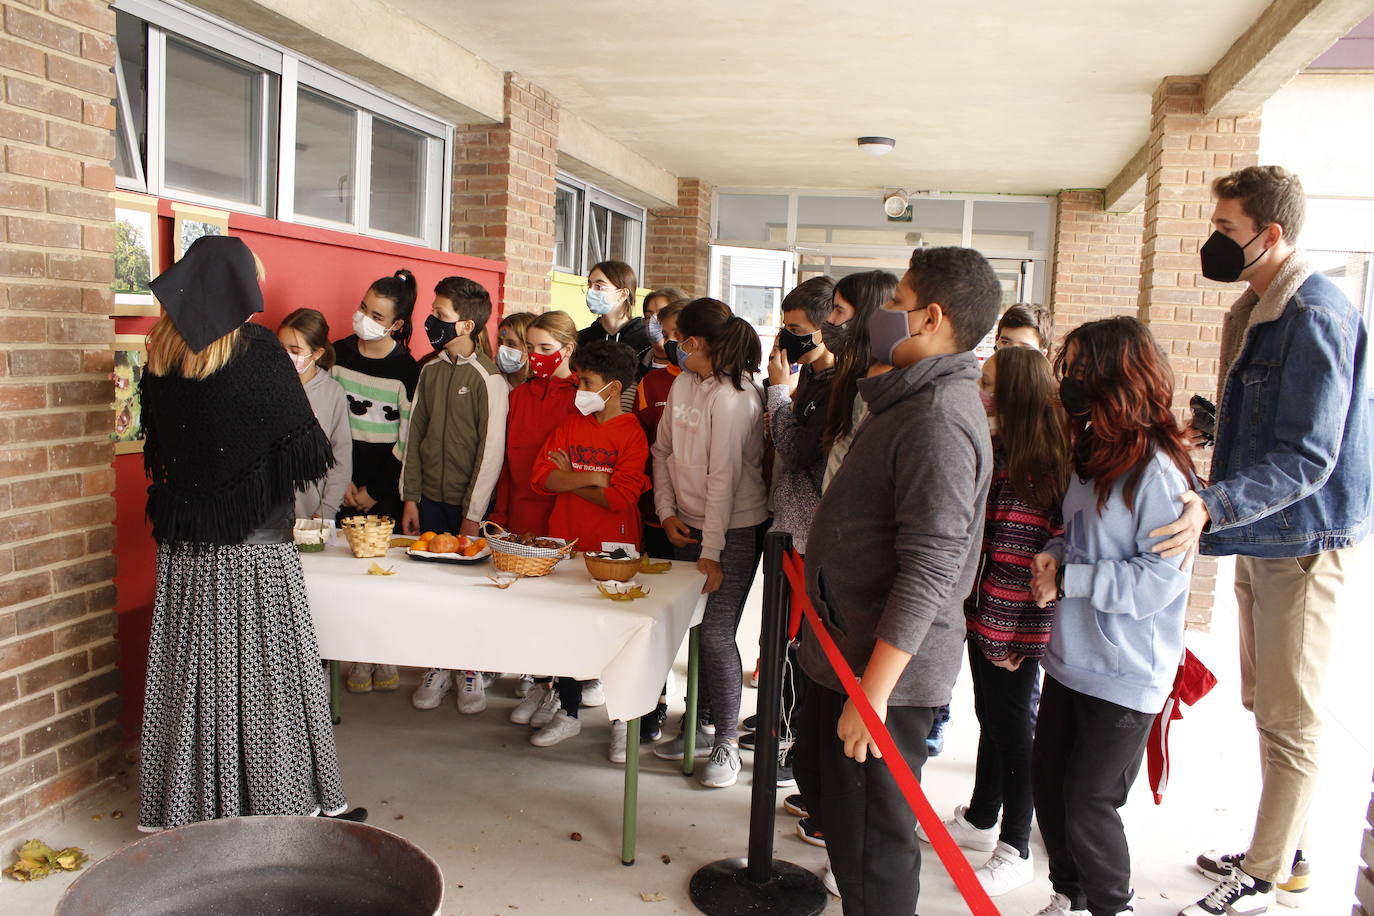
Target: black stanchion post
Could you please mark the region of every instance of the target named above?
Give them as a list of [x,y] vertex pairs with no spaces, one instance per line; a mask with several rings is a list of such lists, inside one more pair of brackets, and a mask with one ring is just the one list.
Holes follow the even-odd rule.
[[783,569],[783,558],[791,546],[791,535],[770,532],[765,541],[763,615],[760,643],[760,673],[748,851],[747,857],[721,860],[701,868],[690,881],[690,896],[697,909],[711,916],[739,916],[743,914],[762,916],[815,916],[824,910],[829,897],[817,876],[797,865],[773,858],[776,804],[776,781],[783,666],[790,609],[790,587]]

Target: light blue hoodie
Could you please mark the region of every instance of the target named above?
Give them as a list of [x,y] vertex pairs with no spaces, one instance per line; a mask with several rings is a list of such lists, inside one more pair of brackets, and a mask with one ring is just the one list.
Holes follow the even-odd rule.
[[1129,474],[1115,482],[1108,502],[1099,514],[1094,482],[1073,477],[1063,501],[1064,536],[1051,540],[1044,549],[1064,565],[1063,589],[1049,646],[1042,663],[1048,674],[1075,691],[1145,713],[1159,713],[1171,691],[1184,650],[1184,628],[1190,576],[1182,555],[1165,560],[1149,549],[1164,538],[1149,538],[1150,531],[1176,521],[1181,507],[1179,497],[1189,488],[1187,480],[1166,455],[1157,452],[1143,472],[1134,497],[1134,508],[1127,508],[1123,493]]

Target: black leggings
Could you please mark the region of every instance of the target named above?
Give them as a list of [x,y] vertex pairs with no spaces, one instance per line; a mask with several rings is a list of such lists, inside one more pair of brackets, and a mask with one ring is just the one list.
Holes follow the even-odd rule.
[[986,659],[974,640],[969,640],[968,647],[976,713],[980,727],[975,784],[965,817],[975,828],[986,829],[995,825],[1000,812],[1002,819],[1000,839],[1027,857],[1032,817],[1031,760],[1033,721],[1030,703],[1039,667],[1038,660],[1025,659],[1014,672],[995,665]]

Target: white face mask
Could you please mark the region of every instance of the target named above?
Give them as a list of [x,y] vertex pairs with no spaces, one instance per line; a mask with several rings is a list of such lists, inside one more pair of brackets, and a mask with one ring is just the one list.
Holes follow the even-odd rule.
[[310,356],[302,354],[296,354],[288,353],[289,356],[298,374],[304,374],[311,366],[313,362]]
[[377,340],[387,336],[390,330],[361,311],[355,311],[353,317],[353,329],[355,334],[360,340],[369,341]]
[[512,374],[516,372],[524,365],[526,356],[525,351],[518,348],[506,345],[500,345],[496,357],[496,363],[499,370],[505,374]]
[[607,403],[600,393],[610,386],[608,384],[597,392],[578,390],[575,396],[575,406],[583,415],[590,415],[605,409]]

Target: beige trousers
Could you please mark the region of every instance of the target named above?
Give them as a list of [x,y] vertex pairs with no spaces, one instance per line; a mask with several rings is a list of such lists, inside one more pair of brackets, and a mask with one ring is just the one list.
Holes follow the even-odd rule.
[[1303,558],[1265,559],[1237,556],[1235,586],[1239,609],[1239,638],[1242,703],[1254,714],[1259,735],[1262,788],[1252,841],[1246,855],[1245,870],[1255,878],[1281,883],[1289,879],[1294,853],[1302,845],[1318,773],[1318,741],[1321,731],[1320,704],[1322,687],[1332,644],[1338,597],[1353,549],[1328,551]]

